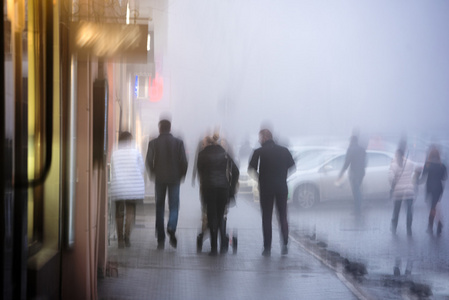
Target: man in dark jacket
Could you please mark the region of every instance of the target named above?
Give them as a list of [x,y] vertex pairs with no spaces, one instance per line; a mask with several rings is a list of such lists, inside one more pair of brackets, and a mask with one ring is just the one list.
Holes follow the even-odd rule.
[[224,148],[211,138],[206,138],[206,145],[204,149],[200,151],[198,155],[197,166],[198,172],[200,179],[203,199],[206,205],[207,213],[207,219],[210,232],[211,250],[210,255],[217,255],[217,246],[218,230],[220,230],[221,238],[221,251],[226,253],[228,243],[225,225],[223,217],[230,198],[234,196],[235,188],[237,184],[239,176],[239,171],[236,165]]
[[264,244],[263,256],[271,256],[272,230],[272,218],[274,202],[275,201],[280,224],[283,244],[282,245],[281,253],[285,256],[288,252],[288,232],[287,209],[288,188],[286,182],[288,173],[290,169],[295,167],[295,163],[288,149],[278,145],[273,141],[272,134],[268,129],[262,129],[259,134],[259,141],[262,146],[254,151],[250,160],[248,168],[248,174],[256,174],[259,182],[260,202],[262,213],[262,221]]
[[188,165],[183,141],[172,136],[171,132],[171,123],[167,120],[161,120],[159,123],[159,130],[160,134],[157,138],[150,141],[146,158],[146,166],[151,180],[155,180],[156,212],[156,225],[158,245],[158,249],[163,249],[165,242],[164,219],[166,194],[168,189],[169,218],[167,225],[167,232],[170,237],[170,243],[172,247],[177,248],[177,240],[175,235],[178,219],[180,184],[186,174]]
[[356,216],[359,216],[361,212],[361,204],[362,200],[361,187],[362,182],[365,175],[366,159],[366,152],[364,148],[358,144],[358,136],[354,135],[350,139],[350,144],[347,150],[344,164],[338,178],[338,182],[340,181],[344,173],[349,167],[349,179],[353,195],[354,201],[354,208]]

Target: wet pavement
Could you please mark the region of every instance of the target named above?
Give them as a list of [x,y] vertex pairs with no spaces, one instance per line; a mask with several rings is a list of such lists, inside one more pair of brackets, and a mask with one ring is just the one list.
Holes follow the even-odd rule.
[[[314,244],[322,243],[327,252],[336,253],[341,257],[365,266],[367,273],[361,279],[361,287],[370,295],[383,295],[378,299],[449,299],[449,232],[447,224],[440,236],[426,234],[428,209],[422,198],[418,198],[414,205],[413,232],[411,237],[406,236],[405,212],[402,208],[398,225],[397,234],[392,234],[389,229],[393,205],[387,201],[376,204],[370,203],[365,203],[362,217],[359,221],[351,213],[351,204],[341,205],[321,205],[309,211],[300,210],[292,208],[290,212],[290,222],[293,235],[313,237]],[[449,200],[446,194],[442,200],[444,212],[449,212]]]
[[[164,250],[157,250],[157,245],[154,228],[154,204],[139,205],[136,226],[132,234],[130,248],[117,249],[117,240],[110,240],[107,276],[98,280],[98,299],[105,299],[318,299],[358,299],[351,290],[351,285],[307,251],[296,240],[291,240],[288,255],[282,257],[279,244],[274,242],[271,257],[262,257],[262,238],[260,213],[250,201],[242,200],[238,202],[238,206],[230,210],[228,216],[228,234],[238,237],[238,245],[236,254],[230,249],[228,253],[212,257],[207,254],[210,249],[209,240],[205,241],[202,251],[197,253],[196,241],[199,225],[199,203],[195,195],[187,198],[181,193],[182,202],[177,233],[178,241],[177,249],[172,248],[167,241]],[[273,229],[273,241],[279,240],[278,231]]]
[[[157,250],[154,226],[154,203],[139,205],[136,226],[131,239],[132,247],[118,250],[116,240],[111,239],[109,250],[109,264],[107,276],[98,280],[98,299],[449,299],[449,283],[448,258],[449,234],[446,226],[441,237],[431,236],[425,233],[427,209],[424,203],[416,203],[415,207],[412,238],[405,235],[405,216],[401,213],[397,234],[393,236],[389,230],[392,205],[388,202],[378,205],[365,204],[363,218],[358,221],[351,213],[350,204],[339,206],[320,206],[312,210],[305,211],[289,207],[290,234],[289,253],[286,257],[280,254],[279,237],[275,223],[273,229],[273,247],[271,258],[261,257],[262,237],[259,205],[249,197],[239,196],[237,207],[230,209],[228,217],[228,233],[238,237],[237,254],[232,252],[214,257],[208,256],[209,240],[205,241],[202,252],[198,253],[196,247],[196,237],[200,223],[200,211],[197,191],[186,186],[181,189],[181,209],[177,233],[178,239],[178,248],[174,249],[166,242],[165,250]],[[397,264],[399,273],[394,274],[394,268]]]

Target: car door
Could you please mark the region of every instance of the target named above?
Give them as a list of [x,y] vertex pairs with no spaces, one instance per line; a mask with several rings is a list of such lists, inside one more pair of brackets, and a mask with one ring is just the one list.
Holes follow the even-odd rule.
[[385,199],[389,196],[390,186],[388,179],[388,174],[391,161],[392,157],[384,153],[371,152],[367,152],[367,164],[366,168],[365,177],[362,184],[362,192],[365,198],[368,198],[381,200]]
[[346,173],[338,185],[336,183],[339,174],[343,166],[345,159],[345,155],[341,154],[333,158],[323,165],[319,170],[320,177],[320,181],[321,201],[326,201],[346,199],[352,199],[352,194],[348,178]]

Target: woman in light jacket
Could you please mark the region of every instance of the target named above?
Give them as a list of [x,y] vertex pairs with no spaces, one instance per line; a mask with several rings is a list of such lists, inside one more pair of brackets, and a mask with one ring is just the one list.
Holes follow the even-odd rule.
[[407,207],[407,216],[406,220],[407,228],[407,235],[411,236],[412,232],[411,228],[413,216],[413,203],[415,198],[416,186],[415,178],[416,177],[414,164],[404,156],[404,151],[402,147],[396,151],[395,159],[392,160],[389,171],[389,179],[392,190],[392,199],[394,202],[394,206],[391,224],[391,232],[395,234],[396,232],[400,209],[403,201]]
[[113,152],[111,160],[111,182],[110,195],[116,206],[116,225],[118,241],[118,248],[131,247],[130,238],[135,221],[136,201],[143,201],[145,190],[143,174],[144,174],[144,164],[140,153],[134,146],[132,142],[132,135],[128,132],[122,132],[119,137],[119,142],[118,149]]

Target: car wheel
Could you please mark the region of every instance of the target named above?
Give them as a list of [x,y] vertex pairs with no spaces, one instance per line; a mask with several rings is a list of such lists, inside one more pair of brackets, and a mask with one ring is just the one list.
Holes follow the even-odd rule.
[[312,185],[307,184],[309,185],[302,185],[296,188],[294,195],[294,202],[298,207],[305,208],[310,208],[314,206],[315,204],[319,202],[319,198],[317,189]]

